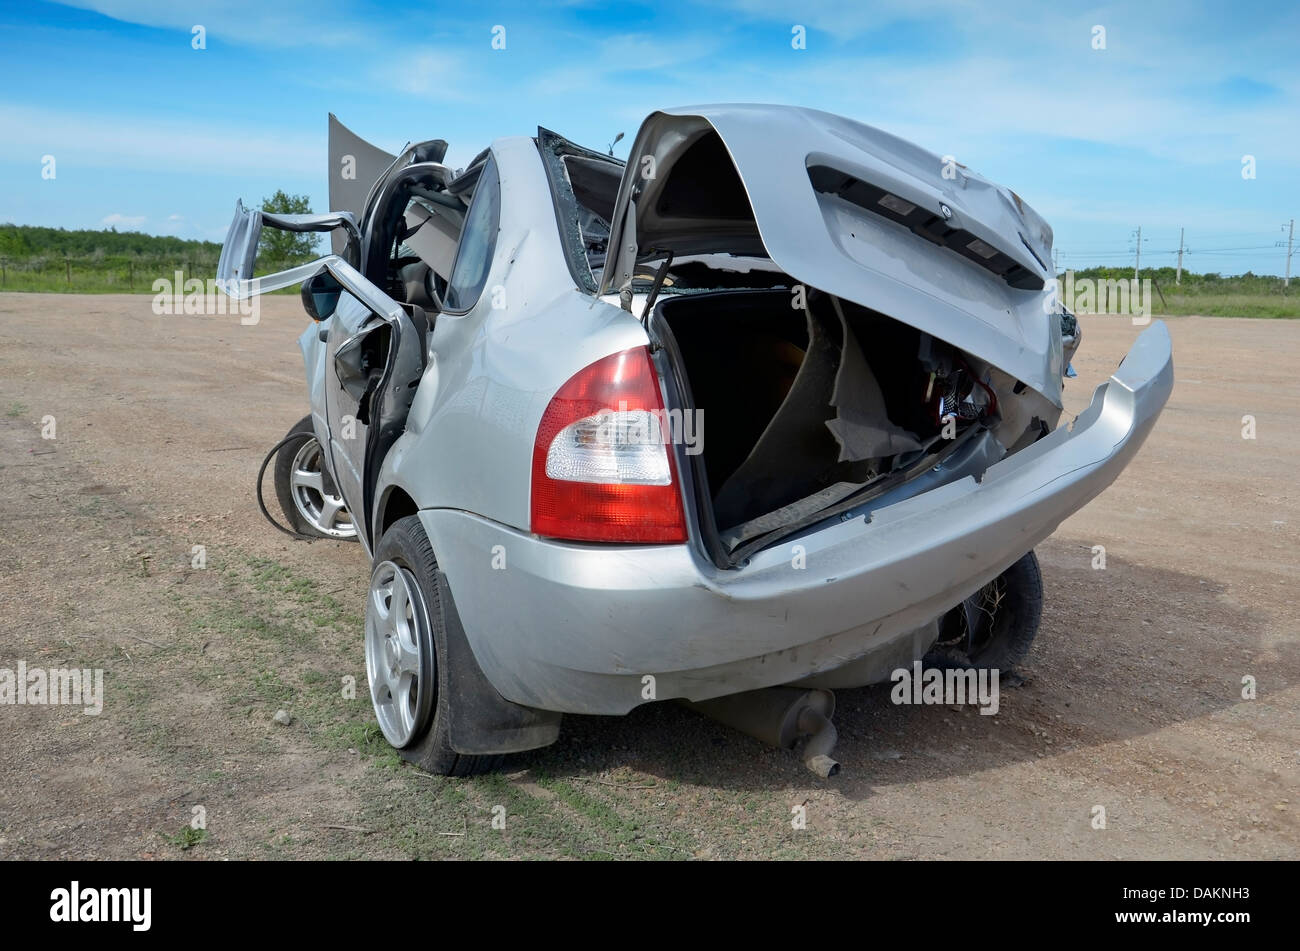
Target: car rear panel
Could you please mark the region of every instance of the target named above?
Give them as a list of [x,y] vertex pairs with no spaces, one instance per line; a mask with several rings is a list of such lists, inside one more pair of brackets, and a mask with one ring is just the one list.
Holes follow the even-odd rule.
[[[505,698],[532,706],[575,713],[620,714],[649,699],[704,699],[824,673],[904,638],[991,580],[1114,480],[1144,440],[1173,388],[1171,342],[1163,324],[1155,323],[1143,333],[1115,375],[1098,390],[1089,409],[1074,422],[990,468],[979,482],[968,476],[849,521],[841,521],[801,536],[799,560],[786,542],[758,553],[740,570],[722,571],[710,563],[696,544],[656,546],[578,545],[539,538],[462,511],[435,508],[420,514],[450,580],[468,637],[485,674]],[[505,552],[504,567],[494,567],[492,552]],[[653,696],[646,696],[647,675],[653,677]]]

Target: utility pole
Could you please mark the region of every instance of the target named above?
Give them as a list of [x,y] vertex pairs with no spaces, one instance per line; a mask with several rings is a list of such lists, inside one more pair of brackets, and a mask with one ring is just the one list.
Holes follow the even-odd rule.
[[1176,284],[1180,286],[1181,280],[1181,273],[1184,248],[1184,229],[1180,227],[1180,245],[1178,253],[1176,277]]
[[1284,287],[1289,286],[1289,282],[1291,262],[1294,231],[1294,219],[1290,220],[1289,230],[1284,283]]
[[1136,236],[1136,251],[1135,264],[1134,279],[1136,282],[1139,278],[1140,266],[1141,227],[1142,226],[1138,226]]

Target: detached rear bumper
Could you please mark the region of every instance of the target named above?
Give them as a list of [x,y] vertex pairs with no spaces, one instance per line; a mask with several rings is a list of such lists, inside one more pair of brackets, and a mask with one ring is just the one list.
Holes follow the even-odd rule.
[[467,635],[485,675],[505,698],[530,706],[573,713],[621,714],[650,699],[703,699],[806,678],[835,669],[872,652],[923,651],[928,644],[913,643],[913,632],[990,581],[1116,479],[1150,432],[1173,387],[1171,342],[1164,324],[1157,321],[1141,335],[1115,374],[1098,389],[1088,410],[1074,422],[987,470],[980,482],[968,477],[758,553],[741,570],[719,571],[688,545],[635,547],[567,544],[536,537],[458,510],[425,510],[419,514],[453,590]]

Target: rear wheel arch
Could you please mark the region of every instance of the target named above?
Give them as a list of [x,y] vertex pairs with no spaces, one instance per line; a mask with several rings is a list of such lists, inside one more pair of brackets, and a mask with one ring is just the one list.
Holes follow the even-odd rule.
[[[1027,656],[1041,625],[1044,598],[1041,571],[1035,552],[1030,550],[980,591],[944,615],[940,622],[942,632],[945,621],[952,619],[946,633],[958,635],[958,642],[943,643],[944,633],[926,656],[926,663],[935,666],[952,666],[1013,671]],[[987,627],[980,625],[981,639],[976,643],[960,644],[962,612],[970,605],[975,616],[989,613],[987,599],[990,595],[994,600],[994,613]]]
[[390,527],[401,518],[418,514],[419,507],[413,498],[403,489],[399,486],[390,486],[385,492],[377,513],[375,538],[380,540]]
[[376,582],[401,571],[421,610],[413,612],[414,634],[430,691],[428,712],[417,711],[415,731],[399,750],[400,756],[428,771],[444,775],[470,775],[495,769],[503,754],[547,746],[557,738],[561,715],[521,706],[502,698],[484,677],[464,632],[452,594],[424,528],[417,516],[399,518],[377,543],[366,621],[367,673],[377,717],[383,704],[389,703],[384,687],[393,679],[382,672],[388,638],[375,594]]

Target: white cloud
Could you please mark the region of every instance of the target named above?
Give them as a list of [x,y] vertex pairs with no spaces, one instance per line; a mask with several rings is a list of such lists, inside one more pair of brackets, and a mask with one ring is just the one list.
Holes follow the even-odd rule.
[[[653,108],[691,104],[671,100],[686,86],[692,102],[753,101],[811,105],[878,126],[940,154],[953,154],[979,172],[995,173],[986,163],[1016,150],[1019,143],[1068,138],[1188,166],[1239,165],[1242,154],[1268,155],[1274,167],[1295,168],[1300,157],[1300,124],[1293,122],[1299,92],[1285,88],[1276,99],[1247,106],[1229,101],[1208,101],[1185,91],[1187,69],[1177,53],[1151,48],[1135,61],[1088,49],[1075,49],[1053,36],[1010,57],[970,51],[937,63],[925,58],[912,63],[883,56],[839,51],[813,55],[795,51],[771,57],[758,72],[747,62],[687,63],[654,81],[637,83],[632,103]],[[1227,77],[1237,66],[1204,64],[1197,72],[1207,82]]]
[[136,229],[146,221],[146,217],[142,215],[136,216],[123,215],[119,213],[113,213],[103,218],[100,223],[105,227],[111,227],[127,229]]
[[[1269,67],[1293,59],[1289,43],[1300,15],[1280,12],[1273,24],[1238,17],[1232,27],[1242,35],[1226,42],[1211,13],[1195,4],[1102,5],[1075,14],[1023,0],[995,7],[964,0],[885,0],[854,11],[833,0],[803,0],[793,8],[783,0],[728,0],[736,15],[786,30],[791,22],[829,33],[802,52],[783,48],[766,62],[766,75],[756,75],[746,67],[698,71],[690,77],[697,87],[727,97],[811,104],[865,120],[939,152],[997,154],[1008,149],[1008,136],[1074,138],[1192,165],[1238,161],[1243,153],[1270,153],[1292,168],[1300,151],[1300,126],[1294,120],[1300,88],[1295,72]],[[1271,101],[1250,104],[1202,96],[1188,89],[1191,83],[1213,86],[1245,71],[1278,87],[1282,94]],[[893,22],[930,20],[956,49],[939,57],[910,37],[909,45],[869,42],[867,53],[848,41],[870,36],[883,41]],[[1107,49],[1094,51],[1090,43],[1094,24],[1107,26]],[[1248,45],[1255,59],[1244,65],[1240,52]]]
[[365,27],[364,21],[350,21],[344,4],[332,0],[280,0],[272,4],[257,0],[223,0],[178,5],[172,0],[54,0],[67,6],[92,11],[119,21],[163,29],[173,29],[183,34],[182,40],[188,47],[193,26],[203,25],[210,48],[212,39],[219,38],[245,45],[280,47],[310,46],[331,47],[354,44]]
[[572,58],[570,62],[541,74],[530,83],[530,93],[543,96],[557,96],[578,91],[613,87],[621,74],[656,72],[660,82],[671,82],[674,72],[686,64],[698,62],[716,53],[718,46],[715,40],[687,35],[628,34],[604,38],[592,44],[575,38],[569,45],[583,50],[582,56]]
[[755,19],[790,25],[787,30],[797,24],[842,37],[852,37],[887,27],[893,22],[901,19],[926,17],[958,24],[970,22],[986,25],[993,11],[990,6],[971,0],[879,0],[870,4],[846,4],[839,0],[801,0],[796,5],[784,0],[730,0],[725,5],[739,14]]
[[394,50],[383,58],[384,63],[373,71],[373,77],[401,93],[444,101],[465,100],[463,90],[469,85],[465,80],[465,69],[461,58],[444,50],[427,47]]
[[158,233],[170,235],[179,235],[183,232],[189,230],[194,230],[185,217],[177,212],[169,215],[157,228]]
[[6,131],[0,139],[0,159],[28,162],[33,155],[53,154],[57,159],[60,178],[80,168],[187,169],[194,172],[274,174],[285,173],[296,175],[320,173],[326,153],[324,135],[297,137],[287,133],[254,132],[237,125],[229,128],[202,115],[191,119],[148,119],[99,113],[60,111],[0,102],[0,128]]

